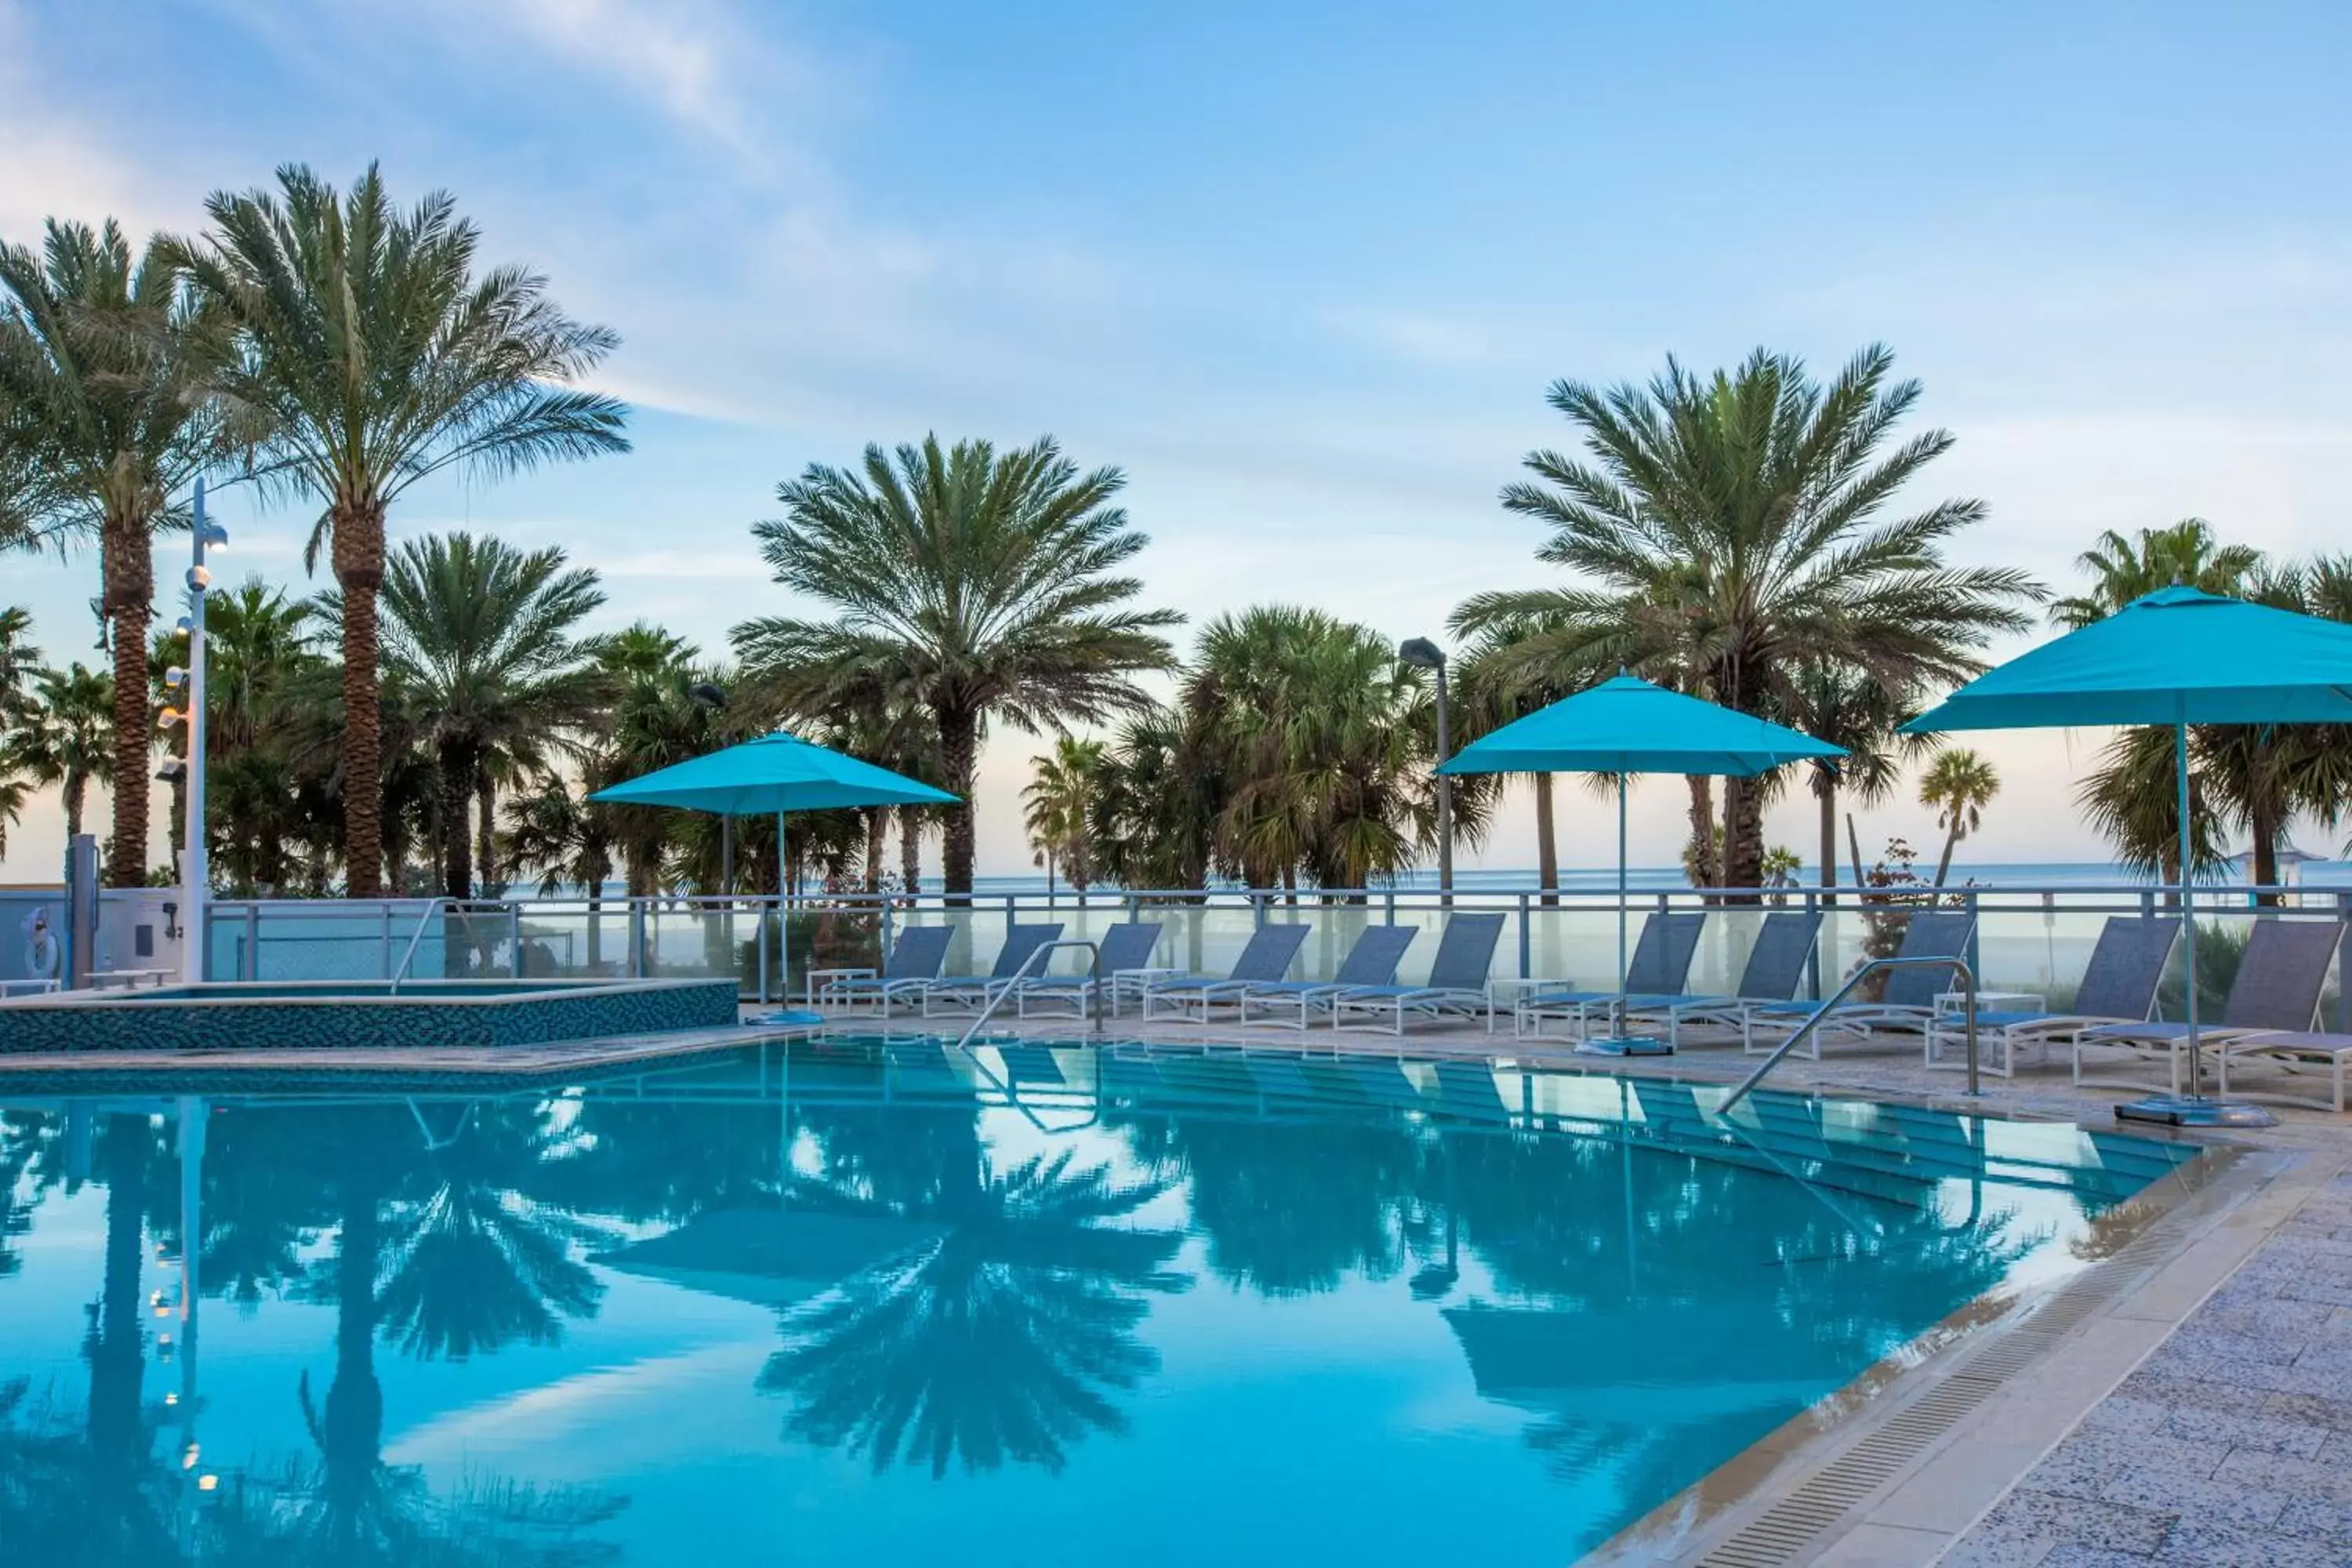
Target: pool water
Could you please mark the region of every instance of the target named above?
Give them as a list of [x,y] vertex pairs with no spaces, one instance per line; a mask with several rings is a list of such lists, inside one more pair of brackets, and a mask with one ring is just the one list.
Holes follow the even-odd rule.
[[693,1068],[530,1093],[368,1095],[274,1086],[268,1097],[0,1101],[0,1543],[29,1563],[1564,1563],[1980,1296],[2063,1276],[2099,1251],[2117,1205],[2180,1158],[2170,1146],[2066,1128],[1759,1095],[1726,1128],[1700,1112],[1721,1091],[1476,1066],[1009,1045],[959,1056],[929,1039],[827,1041],[753,1048]]

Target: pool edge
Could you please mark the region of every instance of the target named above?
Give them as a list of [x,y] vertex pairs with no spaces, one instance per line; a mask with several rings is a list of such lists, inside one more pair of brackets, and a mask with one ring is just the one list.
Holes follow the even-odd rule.
[[2142,1205],[2126,1241],[2075,1275],[2009,1298],[1979,1297],[1864,1372],[1848,1384],[1651,1509],[1575,1561],[1582,1568],[1689,1564],[1696,1568],[1777,1568],[1780,1564],[1933,1564],[2220,1287],[2316,1191],[2347,1164],[2348,1156],[2311,1150],[2257,1149],[2219,1141],[2201,1143],[2204,1153],[2152,1183],[2126,1206]]

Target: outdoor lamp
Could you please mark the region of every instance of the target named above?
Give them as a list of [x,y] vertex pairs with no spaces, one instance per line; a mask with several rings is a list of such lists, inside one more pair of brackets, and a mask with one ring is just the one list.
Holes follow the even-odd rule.
[[201,564],[191,566],[186,575],[187,585],[194,591],[201,593],[208,589],[211,580],[211,574],[208,568]]
[[203,544],[207,551],[225,551],[228,544],[228,536],[225,528],[216,523],[207,523],[203,531]]
[[186,763],[179,758],[172,758],[165,761],[158,769],[154,776],[158,781],[172,784],[179,783],[186,775]]
[[175,666],[169,667],[164,676],[164,685],[176,690],[184,684],[189,674],[184,667]]
[[186,715],[180,708],[167,706],[162,710],[158,716],[158,729],[168,730],[185,721]]
[[184,616],[176,619],[173,628],[173,635],[184,637],[190,636],[194,627],[191,619]]

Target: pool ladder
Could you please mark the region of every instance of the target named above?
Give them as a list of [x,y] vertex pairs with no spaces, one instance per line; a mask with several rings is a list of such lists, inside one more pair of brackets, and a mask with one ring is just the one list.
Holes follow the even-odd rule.
[[1903,969],[1933,968],[1951,970],[1959,976],[1963,996],[1968,1096],[1980,1096],[1976,977],[1970,965],[1962,958],[1956,956],[1887,957],[1871,960],[1862,965],[1714,1110],[1717,1116],[1727,1115],[1803,1040],[1829,1020],[1831,1013],[1870,974]]
[[959,1051],[967,1048],[1004,999],[1016,994],[1023,981],[1041,973],[1040,962],[1057,950],[1082,949],[1089,952],[1089,1010],[1092,1034],[1098,1039],[1103,1032],[1103,983],[1098,945],[1090,940],[1068,939],[1045,942],[1026,956],[1013,973],[993,995],[987,997],[982,1009],[954,1045]]

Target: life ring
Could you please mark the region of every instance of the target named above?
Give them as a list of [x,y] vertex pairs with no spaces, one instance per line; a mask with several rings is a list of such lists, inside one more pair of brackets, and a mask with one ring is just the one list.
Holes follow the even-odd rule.
[[34,979],[54,979],[58,974],[61,954],[60,944],[55,933],[47,925],[45,910],[37,910],[26,922],[26,942],[24,954],[28,976]]

